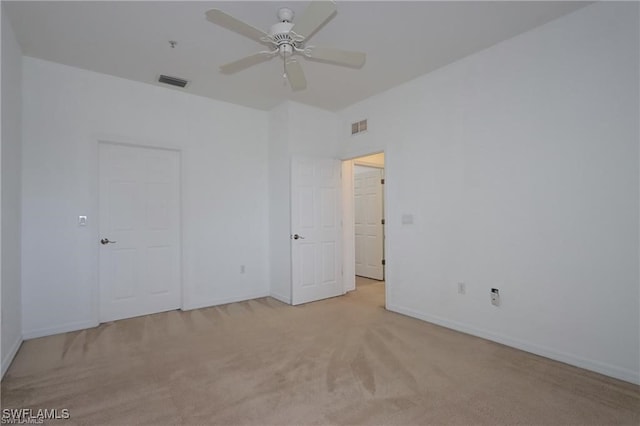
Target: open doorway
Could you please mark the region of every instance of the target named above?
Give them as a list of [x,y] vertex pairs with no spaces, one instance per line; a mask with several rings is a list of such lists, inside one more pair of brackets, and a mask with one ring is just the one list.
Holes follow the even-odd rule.
[[384,297],[385,274],[384,197],[384,153],[378,153],[349,160],[351,165],[351,175],[349,196],[352,207],[352,227],[350,231],[353,244],[353,268],[347,268],[354,276],[353,289],[371,291],[379,294]]

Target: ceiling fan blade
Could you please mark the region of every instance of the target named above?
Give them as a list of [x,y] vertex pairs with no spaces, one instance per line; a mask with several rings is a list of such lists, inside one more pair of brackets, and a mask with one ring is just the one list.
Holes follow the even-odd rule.
[[312,47],[311,46],[305,49],[305,56],[314,59],[331,62],[337,64],[357,68],[361,68],[364,64],[366,60],[366,54],[361,52],[349,51],[334,48]]
[[242,70],[251,66],[265,61],[271,59],[274,55],[274,53],[268,52],[260,52],[255,54],[235,61],[221,66],[220,67],[221,72],[225,74],[231,74]]
[[330,0],[314,0],[309,5],[301,16],[294,21],[294,26],[292,30],[297,34],[307,39],[321,27],[323,23],[327,21],[332,15],[336,13],[336,5],[334,1]]
[[301,66],[296,60],[292,60],[286,63],[286,74],[290,84],[292,90],[296,91],[305,89],[307,86],[307,84],[305,76]]
[[212,9],[205,12],[207,20],[213,23],[240,34],[258,42],[262,42],[262,38],[268,36],[265,32],[237,19],[230,15],[218,9]]

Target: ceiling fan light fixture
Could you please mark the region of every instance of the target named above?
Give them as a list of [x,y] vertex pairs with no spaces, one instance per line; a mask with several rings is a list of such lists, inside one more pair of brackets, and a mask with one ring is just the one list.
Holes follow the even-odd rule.
[[284,43],[286,44],[281,44],[278,48],[280,56],[284,57],[287,56],[291,56],[293,53],[293,45],[289,44]]

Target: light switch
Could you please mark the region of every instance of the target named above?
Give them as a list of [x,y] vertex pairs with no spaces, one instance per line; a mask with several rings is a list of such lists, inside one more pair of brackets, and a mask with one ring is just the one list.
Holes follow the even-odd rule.
[[86,226],[87,224],[87,216],[78,216],[78,226]]
[[404,225],[413,224],[413,215],[411,214],[403,214],[402,217],[402,224]]

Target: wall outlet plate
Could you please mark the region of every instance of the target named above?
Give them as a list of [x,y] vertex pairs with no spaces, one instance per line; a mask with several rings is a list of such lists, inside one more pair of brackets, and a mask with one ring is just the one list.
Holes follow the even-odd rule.
[[495,306],[499,306],[500,304],[500,300],[499,289],[495,288],[492,288],[490,293],[492,306],[493,305]]

